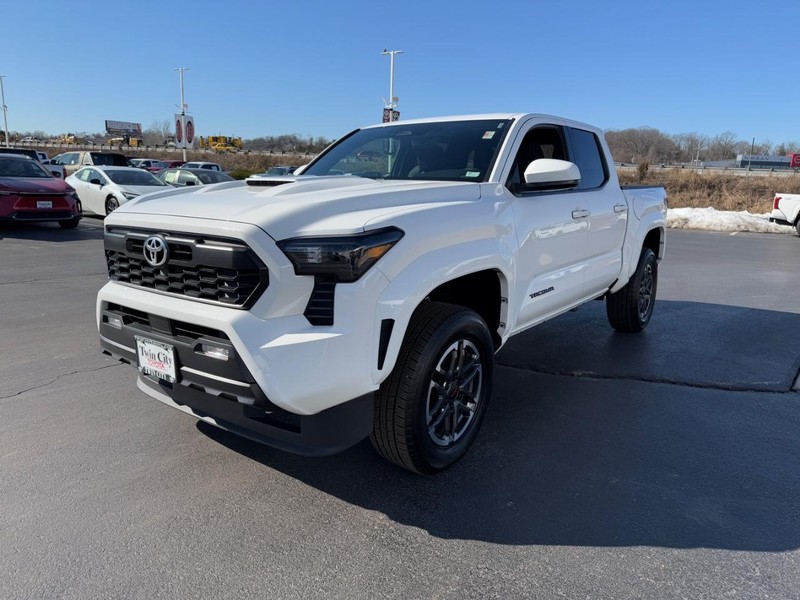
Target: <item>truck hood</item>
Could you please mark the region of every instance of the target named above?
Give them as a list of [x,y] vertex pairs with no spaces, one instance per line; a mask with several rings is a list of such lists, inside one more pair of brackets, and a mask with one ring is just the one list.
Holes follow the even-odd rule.
[[152,193],[124,204],[115,214],[121,216],[127,213],[197,218],[253,224],[265,231],[276,240],[309,235],[341,235],[361,232],[372,222],[391,214],[421,211],[443,203],[473,202],[480,199],[480,184],[470,182],[398,181],[368,179],[346,176],[325,177],[300,176],[290,177],[263,178],[248,182],[231,182]]

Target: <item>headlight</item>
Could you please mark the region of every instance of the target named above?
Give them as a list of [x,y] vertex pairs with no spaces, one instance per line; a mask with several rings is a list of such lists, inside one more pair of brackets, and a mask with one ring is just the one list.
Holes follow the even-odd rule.
[[139,196],[139,194],[130,192],[123,192],[124,197],[129,200],[133,199]]
[[366,272],[404,236],[404,232],[396,228],[387,228],[351,236],[294,238],[278,242],[278,246],[287,256],[293,264],[297,275],[330,275],[335,277],[338,282],[355,282]]

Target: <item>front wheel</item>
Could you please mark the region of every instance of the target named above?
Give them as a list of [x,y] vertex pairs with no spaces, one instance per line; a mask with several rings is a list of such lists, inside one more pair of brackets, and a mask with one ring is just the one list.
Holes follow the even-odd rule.
[[111,196],[106,200],[105,207],[106,215],[108,215],[119,207],[119,202],[115,197]]
[[618,331],[628,333],[641,332],[648,324],[653,312],[656,296],[657,286],[658,264],[655,255],[651,249],[643,248],[636,270],[626,285],[616,293],[609,294],[606,299],[606,306],[608,319],[613,328]]
[[795,221],[795,226],[798,236],[800,236],[800,216],[796,222]]
[[413,314],[393,372],[376,393],[373,431],[370,438],[377,452],[390,461],[413,472],[428,474],[444,469],[464,456],[476,437],[486,411],[492,386],[494,359],[494,347],[486,324],[478,314],[468,308],[437,302],[424,302]]

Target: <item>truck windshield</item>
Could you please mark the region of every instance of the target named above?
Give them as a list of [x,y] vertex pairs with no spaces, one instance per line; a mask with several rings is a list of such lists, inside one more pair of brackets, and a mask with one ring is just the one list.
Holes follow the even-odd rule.
[[460,181],[485,182],[503,138],[509,128],[510,120],[473,120],[407,124],[400,123],[358,130],[328,150],[304,171],[303,175],[327,176],[332,175],[351,175],[379,179]]

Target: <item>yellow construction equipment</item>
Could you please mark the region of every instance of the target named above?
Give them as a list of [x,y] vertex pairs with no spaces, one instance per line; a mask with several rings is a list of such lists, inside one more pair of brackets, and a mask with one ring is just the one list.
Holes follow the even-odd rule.
[[200,148],[210,149],[220,153],[225,152],[237,152],[243,148],[242,137],[235,137],[216,135],[218,136],[210,136],[206,137],[200,136],[199,141]]
[[108,139],[106,143],[110,146],[116,146],[120,147],[124,146],[131,147],[142,147],[145,145],[143,139],[136,137],[132,137],[128,135],[125,135],[121,137],[116,137]]

